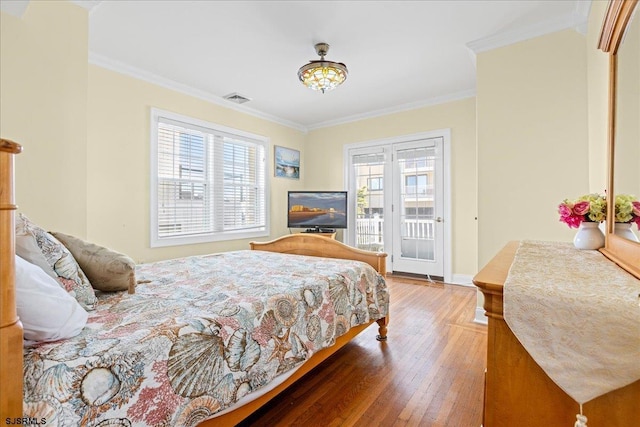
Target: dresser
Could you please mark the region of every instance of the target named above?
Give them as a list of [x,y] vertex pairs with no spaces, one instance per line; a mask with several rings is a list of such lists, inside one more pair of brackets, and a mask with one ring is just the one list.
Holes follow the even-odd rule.
[[[488,337],[483,419],[483,427],[536,427],[573,426],[579,411],[579,405],[551,380],[523,347],[505,321],[503,315],[504,284],[520,242],[509,242],[474,278],[474,283],[482,291],[485,300],[484,307],[488,320]],[[627,427],[640,424],[640,380],[598,397],[584,404],[583,411],[588,418],[588,427]],[[549,253],[548,257],[553,257],[554,253]]]

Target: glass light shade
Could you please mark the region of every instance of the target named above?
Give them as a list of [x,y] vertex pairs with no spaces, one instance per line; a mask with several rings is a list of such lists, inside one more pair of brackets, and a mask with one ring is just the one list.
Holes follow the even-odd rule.
[[298,72],[298,76],[300,80],[304,85],[313,90],[320,91],[324,93],[333,89],[340,85],[346,80],[348,72],[346,66],[341,63],[319,60],[321,61],[313,61],[301,67]]

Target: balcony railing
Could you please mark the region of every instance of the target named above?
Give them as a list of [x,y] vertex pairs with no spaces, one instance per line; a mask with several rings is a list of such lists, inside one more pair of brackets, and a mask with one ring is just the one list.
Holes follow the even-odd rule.
[[[360,249],[375,251],[382,251],[384,247],[384,236],[383,232],[384,226],[384,218],[378,217],[372,218],[356,218],[356,247]],[[402,225],[401,235],[403,239],[435,240],[435,220],[429,220],[417,219],[419,220],[406,219]]]

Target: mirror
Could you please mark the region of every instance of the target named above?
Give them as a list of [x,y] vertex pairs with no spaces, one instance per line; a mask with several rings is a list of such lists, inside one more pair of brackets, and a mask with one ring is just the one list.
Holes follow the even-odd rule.
[[[640,195],[640,19],[632,17],[616,54],[617,62],[617,83],[615,99],[616,113],[614,164],[614,189],[616,195],[633,195],[637,199]],[[638,230],[635,225],[615,224],[615,233],[624,238],[638,241]]]
[[[614,203],[616,194],[633,194],[640,198],[640,38],[639,19],[631,19],[638,4],[636,0],[610,0],[600,39],[599,48],[609,54],[609,121],[607,203],[607,218],[614,218]],[[636,242],[636,234],[625,237],[619,233],[615,234],[615,222],[608,220],[606,226],[606,246],[601,250],[603,254],[636,277],[640,278],[640,242]]]

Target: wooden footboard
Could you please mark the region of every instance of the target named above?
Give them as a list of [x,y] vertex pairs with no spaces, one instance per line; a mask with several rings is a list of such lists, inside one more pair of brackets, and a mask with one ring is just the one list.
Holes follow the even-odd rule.
[[[289,235],[267,242],[250,242],[251,249],[302,255],[355,260],[367,263],[382,275],[386,275],[386,258],[387,254],[365,251],[350,247],[342,243],[326,237],[303,233]],[[206,421],[199,425],[203,427],[226,425],[235,425],[246,418],[340,349],[374,322],[374,321],[351,328],[346,334],[337,338],[335,344],[316,353],[306,362],[296,370],[294,374],[274,389],[255,400],[225,414]],[[386,341],[389,316],[377,320],[379,333],[377,337],[378,341]]]
[[0,419],[18,418],[22,417],[22,391],[23,357],[22,353],[23,341],[22,326],[17,315],[15,292],[15,261],[14,212],[16,208],[14,201],[13,169],[14,155],[22,151],[20,144],[0,138],[0,296]]
[[[366,323],[355,327],[351,329],[345,334],[336,339],[336,343],[332,346],[324,349],[315,354],[295,371],[288,379],[267,393],[243,406],[199,424],[199,427],[233,426],[247,418],[283,391],[344,346],[372,323]],[[386,318],[379,321],[386,322]]]
[[[370,265],[379,273],[384,277],[386,274],[386,253],[367,251],[358,249],[347,245],[333,239],[317,235],[304,233],[290,234],[268,242],[250,242],[250,249],[257,250],[311,256],[330,258],[354,260],[364,262]],[[378,341],[386,341],[387,337],[387,327],[389,318],[388,316],[377,321],[379,326],[379,333],[377,337]]]
[[252,250],[258,250],[314,256],[330,258],[347,259],[355,260],[364,262],[370,265],[383,276],[386,276],[386,253],[366,251],[351,247],[335,240],[320,236],[304,233],[292,234],[267,242],[251,242],[250,246]]

